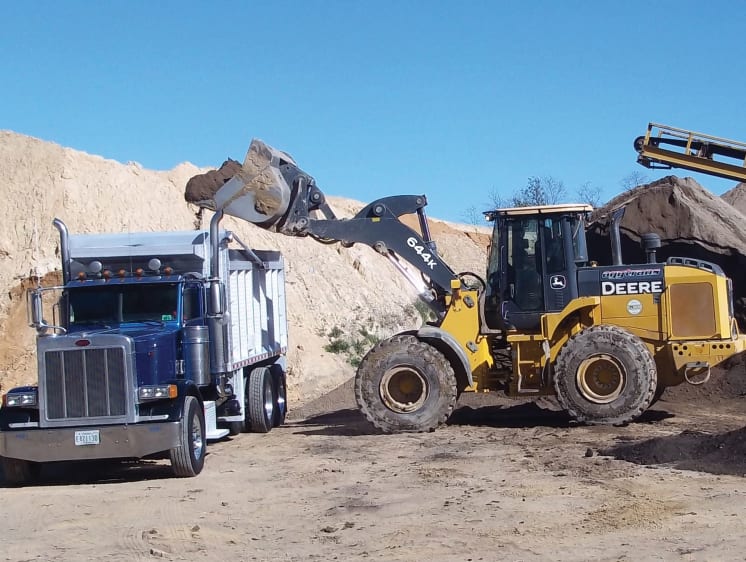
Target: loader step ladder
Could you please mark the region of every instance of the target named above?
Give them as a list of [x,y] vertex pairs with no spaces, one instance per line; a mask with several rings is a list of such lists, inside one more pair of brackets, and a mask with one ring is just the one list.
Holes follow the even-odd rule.
[[649,169],[663,169],[680,168],[742,182],[746,180],[746,143],[739,142],[700,133],[658,124],[650,123],[644,136],[639,137],[633,142],[638,155],[637,162]]

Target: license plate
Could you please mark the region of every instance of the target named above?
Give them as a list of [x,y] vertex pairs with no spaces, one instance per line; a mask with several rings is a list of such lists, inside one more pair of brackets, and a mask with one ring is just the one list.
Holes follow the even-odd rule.
[[88,430],[84,431],[76,431],[74,437],[76,446],[95,445],[100,444],[100,434],[99,430]]

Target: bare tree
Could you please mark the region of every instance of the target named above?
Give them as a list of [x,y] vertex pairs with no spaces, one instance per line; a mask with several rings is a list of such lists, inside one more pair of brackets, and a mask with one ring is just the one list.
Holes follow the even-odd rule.
[[620,181],[620,184],[625,191],[629,191],[641,185],[648,183],[649,179],[647,175],[638,171],[634,171],[623,177]]
[[468,224],[476,226],[483,225],[485,222],[485,218],[483,214],[476,209],[478,208],[474,205],[470,205],[462,214],[462,219]]
[[580,201],[588,204],[595,208],[600,207],[601,205],[601,190],[598,186],[593,186],[590,182],[586,182],[578,189],[577,194]]
[[563,182],[550,176],[541,177],[528,177],[528,184],[513,194],[511,202],[513,206],[536,206],[556,204],[561,202],[566,198],[567,192]]
[[[557,204],[566,201],[567,195],[567,190],[563,182],[551,176],[538,177],[534,176],[528,178],[527,184],[523,187],[514,191],[511,195],[507,196],[500,193],[494,187],[489,191],[487,208],[492,209],[514,207],[539,206]],[[464,215],[466,220],[473,224],[479,224],[474,222],[474,218],[477,214],[476,209],[472,206],[465,211]]]

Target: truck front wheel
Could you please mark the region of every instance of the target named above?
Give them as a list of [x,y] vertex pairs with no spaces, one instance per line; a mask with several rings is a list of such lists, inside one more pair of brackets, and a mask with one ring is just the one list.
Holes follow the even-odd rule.
[[398,335],[381,342],[366,355],[359,366],[355,380],[355,397],[361,411],[368,421],[383,432],[424,432],[433,430],[447,420],[455,405],[457,394],[455,372],[445,356],[433,347],[411,335]]
[[207,444],[206,439],[204,413],[197,399],[193,396],[187,396],[184,403],[184,412],[179,437],[179,445],[170,450],[170,455],[172,470],[176,477],[194,477],[202,471],[204,464]]

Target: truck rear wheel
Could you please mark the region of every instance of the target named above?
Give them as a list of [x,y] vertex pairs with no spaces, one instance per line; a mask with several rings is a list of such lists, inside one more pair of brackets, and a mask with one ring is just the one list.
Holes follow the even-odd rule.
[[206,439],[204,413],[197,399],[193,396],[186,396],[184,404],[184,410],[179,438],[179,445],[170,450],[170,457],[173,474],[178,477],[194,477],[202,471],[204,464],[207,444]]
[[272,428],[274,423],[276,406],[273,377],[269,369],[265,367],[262,367],[252,370],[249,377],[248,392],[248,415],[250,422],[252,432],[265,433],[269,432]]
[[641,339],[617,326],[601,325],[588,328],[573,336],[565,345],[557,358],[554,383],[559,403],[577,421],[593,424],[622,424],[632,421],[644,412],[652,403],[657,385],[657,372],[653,357]]
[[4,457],[0,457],[0,462],[5,482],[12,485],[21,485],[39,480],[41,469],[41,465],[35,462],[19,459]]
[[457,394],[455,373],[444,355],[433,347],[411,335],[397,335],[381,342],[366,355],[359,366],[355,380],[355,395],[358,406],[368,421],[383,432],[420,432],[431,431],[446,421],[454,408]]

